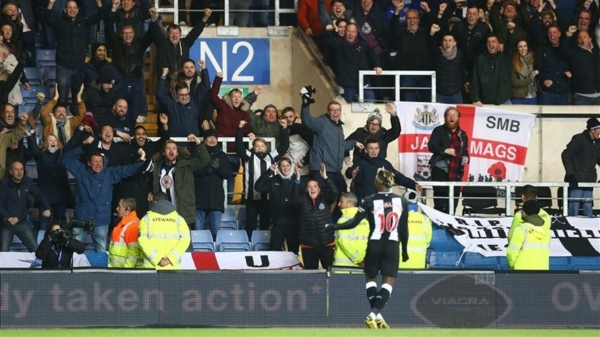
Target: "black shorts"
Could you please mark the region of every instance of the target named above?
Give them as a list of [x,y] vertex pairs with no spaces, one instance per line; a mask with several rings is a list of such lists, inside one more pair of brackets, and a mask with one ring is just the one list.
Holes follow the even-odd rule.
[[399,242],[390,240],[383,241],[369,240],[364,261],[364,272],[367,277],[376,277],[381,271],[381,275],[385,277],[397,277],[399,262]]

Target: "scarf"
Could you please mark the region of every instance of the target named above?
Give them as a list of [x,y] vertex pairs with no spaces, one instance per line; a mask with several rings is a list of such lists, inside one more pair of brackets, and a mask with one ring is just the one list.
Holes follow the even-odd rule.
[[170,163],[164,162],[161,168],[160,175],[159,175],[161,191],[165,193],[169,201],[176,207],[175,189],[174,182],[175,169],[175,165]]
[[457,54],[457,47],[455,46],[448,52],[446,52],[444,48],[441,46],[439,47],[443,57],[448,60],[452,60],[456,58]]
[[94,58],[93,57],[90,61],[90,62],[95,69],[99,71],[108,63],[106,60],[97,60]]

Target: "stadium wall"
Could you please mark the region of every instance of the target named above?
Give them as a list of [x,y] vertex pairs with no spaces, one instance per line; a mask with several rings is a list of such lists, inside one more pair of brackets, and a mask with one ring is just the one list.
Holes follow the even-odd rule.
[[[167,326],[204,327],[362,327],[364,316],[370,311],[364,293],[364,276],[360,274],[313,272],[166,272],[116,273],[88,270],[68,273],[38,271],[0,272],[0,328],[130,327]],[[400,274],[393,291],[393,296],[383,312],[387,322],[394,327],[495,328],[537,327],[552,328],[600,328],[600,274],[596,273],[409,272]]]

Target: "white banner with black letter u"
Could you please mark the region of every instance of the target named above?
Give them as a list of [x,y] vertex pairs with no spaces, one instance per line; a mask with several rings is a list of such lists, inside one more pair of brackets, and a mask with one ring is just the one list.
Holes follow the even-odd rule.
[[[486,257],[493,257],[506,256],[507,237],[513,218],[509,217],[497,218],[479,218],[454,216],[443,213],[423,204],[420,204],[424,213],[436,224],[444,228],[452,235],[454,239],[464,247],[464,252],[472,252],[479,253]],[[551,256],[557,257],[574,256],[600,256],[600,229],[597,218],[561,217],[554,217],[551,226]]]

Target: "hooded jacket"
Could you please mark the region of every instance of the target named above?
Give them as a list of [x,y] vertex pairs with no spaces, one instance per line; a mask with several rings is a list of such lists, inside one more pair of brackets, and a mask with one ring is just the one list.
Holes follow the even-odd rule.
[[[143,254],[144,264],[144,268],[169,269],[179,269],[181,266],[181,260],[191,241],[190,235],[190,231],[186,222],[176,211],[174,206],[168,201],[162,200],[155,203],[151,210],[140,220],[138,242]],[[169,258],[170,264],[163,266],[158,265],[164,257]]]
[[524,223],[518,226],[511,237],[507,251],[507,261],[509,268],[516,270],[549,270],[550,246],[550,230],[544,226],[544,221],[537,213],[523,218]]
[[84,88],[82,99],[85,103],[86,110],[92,112],[93,116],[97,121],[101,119],[106,115],[111,113],[111,109],[117,98],[116,92],[113,88],[108,92],[104,92],[96,81],[93,81]]
[[296,188],[293,201],[299,211],[300,235],[300,244],[313,247],[322,247],[330,245],[334,242],[334,231],[325,228],[327,224],[332,224],[331,205],[337,201],[339,194],[338,190],[334,183],[331,179],[327,179],[326,182],[329,188],[326,192],[321,192],[314,201],[309,196],[305,188]]
[[35,184],[32,179],[24,175],[21,182],[17,183],[9,176],[5,176],[0,182],[0,215],[1,213],[3,224],[9,217],[14,217],[18,218],[19,223],[26,221],[31,204],[30,197],[35,198],[39,205],[40,213],[50,208],[47,200],[39,188]]
[[219,144],[213,147],[206,147],[210,157],[210,163],[205,167],[194,173],[195,193],[196,200],[195,202],[197,210],[216,210],[224,212],[225,196],[225,191],[223,185],[223,181],[232,177],[233,173],[227,154],[221,150],[221,145]]
[[270,203],[273,226],[290,226],[298,222],[298,209],[293,203],[293,198],[300,186],[301,185],[295,183],[294,170],[293,165],[291,171],[286,177],[277,169],[277,175],[270,169],[266,170],[254,184],[254,189],[260,193],[268,193]]
[[7,149],[12,143],[20,141],[24,134],[25,134],[25,130],[26,126],[17,121],[16,124],[17,124],[13,131],[8,133],[0,134],[0,179],[4,177],[6,173],[7,167],[6,163],[7,161]]
[[507,54],[500,52],[491,54],[486,50],[475,59],[470,87],[472,101],[476,102],[480,101],[484,104],[490,104],[499,105],[504,103],[510,99],[512,94],[512,83],[511,78],[512,64],[510,58]]
[[189,32],[186,36],[181,38],[177,44],[173,45],[168,38],[164,29],[159,26],[158,20],[151,23],[152,28],[151,29],[156,46],[160,51],[157,55],[156,69],[158,74],[161,74],[164,67],[169,68],[169,73],[175,73],[181,70],[182,61],[190,57],[190,49],[204,30],[206,24],[203,20],[199,20]]

